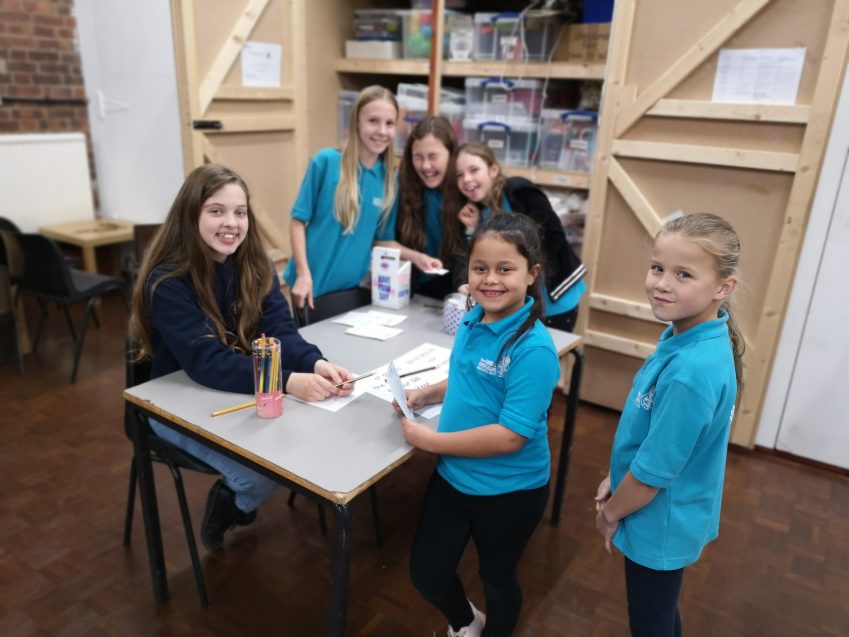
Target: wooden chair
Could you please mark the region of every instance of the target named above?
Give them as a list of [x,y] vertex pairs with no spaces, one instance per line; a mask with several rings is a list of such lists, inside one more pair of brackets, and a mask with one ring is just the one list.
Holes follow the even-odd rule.
[[[212,475],[219,475],[215,469],[168,442],[158,437],[151,430],[148,437],[151,460],[167,466],[173,478],[178,499],[198,593],[203,607],[209,607],[208,596],[199,558],[181,472],[184,469]],[[126,387],[132,387],[150,379],[151,365],[149,361],[137,362],[133,361],[136,349],[131,337],[127,337],[125,350],[126,358]],[[130,546],[137,481],[136,457],[131,462],[129,485],[123,540],[124,546]],[[138,426],[149,428],[148,418],[126,402],[125,407],[125,433],[131,438],[130,419],[136,417]]]
[[[36,353],[49,301],[55,301],[61,305],[76,345],[70,383],[75,383],[89,318],[93,316],[95,323],[99,326],[94,310],[96,302],[105,295],[114,292],[119,293],[128,309],[128,302],[123,278],[89,273],[69,266],[57,244],[52,240],[39,234],[19,234],[16,238],[24,257],[23,273],[15,294],[15,306],[21,294],[37,298],[40,310],[33,339],[32,352]],[[87,303],[78,335],[75,330],[67,306],[83,302]]]
[[[293,316],[299,327],[304,327],[310,324],[371,304],[371,291],[365,288],[357,287],[319,296],[314,299],[314,310],[308,307],[298,308],[293,305]],[[369,489],[372,508],[374,527],[377,545],[382,547],[383,541],[379,511],[376,484]],[[322,533],[326,535],[327,529],[324,509],[319,503],[318,507],[319,517]],[[291,491],[288,501],[289,506],[294,506],[296,491]]]

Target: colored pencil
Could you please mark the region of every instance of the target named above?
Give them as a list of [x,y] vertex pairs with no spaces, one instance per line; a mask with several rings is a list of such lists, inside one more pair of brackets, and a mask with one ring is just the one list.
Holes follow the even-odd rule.
[[363,374],[347,380],[336,384],[335,383],[334,387],[340,387],[347,384],[351,384],[359,380],[372,376],[376,372],[370,372]]
[[214,411],[211,414],[213,417],[229,413],[251,407],[256,405],[256,400],[220,410]]

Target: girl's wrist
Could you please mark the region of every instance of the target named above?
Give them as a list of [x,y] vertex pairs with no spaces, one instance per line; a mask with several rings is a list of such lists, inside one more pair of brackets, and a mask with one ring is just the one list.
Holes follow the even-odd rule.
[[611,525],[617,524],[620,520],[611,520],[609,514],[608,516],[606,507],[602,507],[600,511],[600,515],[606,524]]

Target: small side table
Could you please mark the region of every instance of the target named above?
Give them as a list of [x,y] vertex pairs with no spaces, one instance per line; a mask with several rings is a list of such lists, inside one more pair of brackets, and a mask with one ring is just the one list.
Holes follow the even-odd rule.
[[83,270],[92,273],[97,273],[97,265],[95,249],[101,246],[132,242],[134,238],[133,233],[134,224],[126,220],[111,219],[98,219],[60,224],[53,224],[40,227],[38,232],[57,241],[81,247],[83,259]]

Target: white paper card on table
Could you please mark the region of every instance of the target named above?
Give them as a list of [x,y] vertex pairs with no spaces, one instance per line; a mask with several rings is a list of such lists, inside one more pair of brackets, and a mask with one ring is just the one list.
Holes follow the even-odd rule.
[[352,393],[347,396],[339,396],[331,397],[321,401],[310,401],[302,400],[290,394],[285,397],[308,405],[326,410],[335,413],[366,392],[367,388],[359,386],[361,381],[356,381]]
[[371,324],[375,324],[393,327],[403,322],[408,316],[372,310],[367,312],[355,311],[350,311],[345,314],[333,319],[333,322],[354,327]]
[[440,414],[442,409],[442,403],[440,403],[435,405],[431,405],[424,408],[416,411],[418,415],[426,419],[430,419]]
[[432,269],[424,271],[425,274],[440,276],[447,274],[450,270],[443,268],[432,268]]
[[394,400],[400,407],[405,417],[414,421],[414,415],[407,403],[405,390],[398,372],[393,362],[389,362],[387,370],[387,378]]
[[[448,376],[450,349],[429,343],[424,343],[394,360],[394,364],[400,375],[404,375],[401,381],[405,389],[416,389],[445,380]],[[387,377],[387,365],[374,369],[375,375],[358,382],[369,393],[390,403],[394,398]],[[427,370],[420,373],[405,375],[419,370]]]
[[732,103],[791,105],[796,103],[797,94],[804,63],[806,48],[748,49],[720,49],[712,97],[713,102]]
[[249,41],[242,46],[241,56],[242,85],[254,87],[281,87],[281,79],[282,46],[280,44]]
[[380,340],[387,340],[403,332],[401,329],[389,327],[373,323],[351,327],[344,332],[347,334]]

